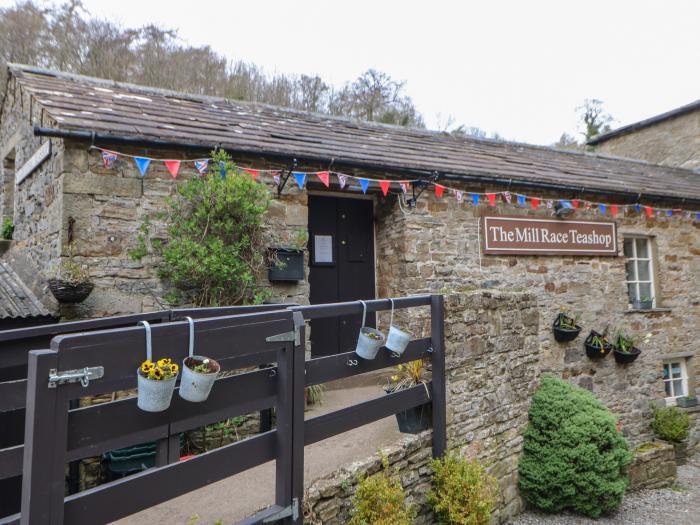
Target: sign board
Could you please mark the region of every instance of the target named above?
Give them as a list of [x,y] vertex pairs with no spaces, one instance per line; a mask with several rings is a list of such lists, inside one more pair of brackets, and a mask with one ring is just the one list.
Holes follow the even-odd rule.
[[333,263],[333,235],[314,235],[314,248],[313,253],[314,257],[313,264],[329,264]]
[[497,255],[521,254],[538,255],[574,255],[597,256],[618,256],[616,222],[537,218],[517,216],[484,216],[482,222],[483,253]]
[[41,165],[41,163],[49,157],[51,153],[51,141],[49,140],[41,145],[34,153],[16,172],[15,176],[17,185],[18,185]]

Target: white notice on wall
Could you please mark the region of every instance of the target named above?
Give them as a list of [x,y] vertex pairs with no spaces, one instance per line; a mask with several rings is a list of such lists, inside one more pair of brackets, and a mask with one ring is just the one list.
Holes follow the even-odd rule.
[[314,235],[314,263],[333,263],[333,235]]

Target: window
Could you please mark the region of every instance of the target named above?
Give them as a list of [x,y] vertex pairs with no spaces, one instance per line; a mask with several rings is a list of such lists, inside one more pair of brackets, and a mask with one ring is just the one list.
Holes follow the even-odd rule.
[[688,395],[688,376],[686,359],[680,359],[663,363],[663,378],[665,389],[665,393],[667,404],[676,405],[676,398]]
[[624,240],[624,254],[627,259],[626,268],[628,292],[630,302],[639,301],[653,301],[653,307],[657,306],[656,296],[655,291],[652,243],[650,237],[626,237]]

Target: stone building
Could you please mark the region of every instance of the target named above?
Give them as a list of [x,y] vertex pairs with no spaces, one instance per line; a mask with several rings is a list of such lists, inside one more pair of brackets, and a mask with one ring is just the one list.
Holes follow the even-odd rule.
[[[274,300],[297,303],[342,301],[440,291],[466,292],[482,288],[505,292],[528,291],[541,315],[536,331],[537,373],[551,372],[592,391],[620,418],[622,430],[634,445],[652,439],[650,401],[668,401],[695,391],[700,335],[700,178],[691,170],[605,156],[475,138],[457,138],[441,133],[367,123],[267,106],[183,94],[20,66],[10,66],[8,89],[0,117],[0,151],[3,155],[2,216],[14,218],[15,237],[4,258],[51,311],[65,318],[94,317],[152,310],[162,304],[165,289],[155,274],[160,261],[148,257],[137,263],[128,254],[137,244],[137,226],[161,207],[181,179],[198,175],[192,162],[218,146],[227,149],[241,168],[276,171],[287,183],[280,189],[268,172],[259,178],[273,194],[266,222],[285,245],[301,230],[310,233],[309,249],[304,254],[305,279],[295,283],[270,283]],[[483,228],[487,216],[513,216],[534,229],[541,220],[554,230],[593,223],[613,234],[612,242],[592,250],[559,237],[529,251],[522,244]],[[497,309],[475,311],[449,329],[465,334],[451,351],[469,361],[498,346],[499,329],[514,321]],[[607,327],[654,335],[635,362],[622,366],[611,357],[594,361],[587,357],[581,342],[590,329],[601,332]],[[58,306],[47,290],[46,280],[68,254],[69,228],[75,260],[87,266],[96,285],[90,297],[77,307]],[[312,354],[343,351],[356,334],[359,318],[335,325],[311,327]],[[562,307],[581,313],[582,335],[571,343],[556,343],[550,325]],[[154,160],[143,177],[130,156],[183,160],[176,180],[163,163]],[[497,325],[487,348],[469,334],[478,319]],[[120,153],[113,167],[105,168],[98,146]],[[698,409],[686,409],[694,416],[692,442],[700,440]],[[310,173],[302,190],[289,175],[292,171]],[[555,208],[563,208],[576,212],[566,220],[553,216]],[[647,298],[653,303],[649,309],[632,308],[636,301]],[[453,308],[478,308],[478,302],[454,303]],[[329,185],[312,173],[330,171]],[[452,444],[463,444],[465,437],[456,433]],[[391,182],[386,193],[375,180]],[[358,177],[371,181],[366,193]],[[497,366],[498,360],[484,359],[484,366]],[[453,403],[466,394],[450,392]],[[413,181],[404,194],[401,181]],[[487,246],[501,240],[506,248]],[[590,242],[571,234],[583,246]],[[515,340],[501,341],[509,349]]]
[[667,112],[627,125],[597,136],[587,143],[600,153],[643,160],[653,163],[696,170],[700,169],[700,100],[698,100]]

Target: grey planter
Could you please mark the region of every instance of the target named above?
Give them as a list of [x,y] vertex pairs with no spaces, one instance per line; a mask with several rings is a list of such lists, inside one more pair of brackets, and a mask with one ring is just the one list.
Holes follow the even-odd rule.
[[688,408],[692,407],[697,406],[698,402],[696,398],[681,397],[676,400],[676,403],[678,407],[684,408]]
[[633,299],[632,304],[633,309],[642,310],[651,310],[653,307],[653,300],[644,300],[646,301],[638,300],[634,300]]
[[8,251],[11,245],[12,241],[10,240],[0,239],[0,256],[1,256],[6,252]]

